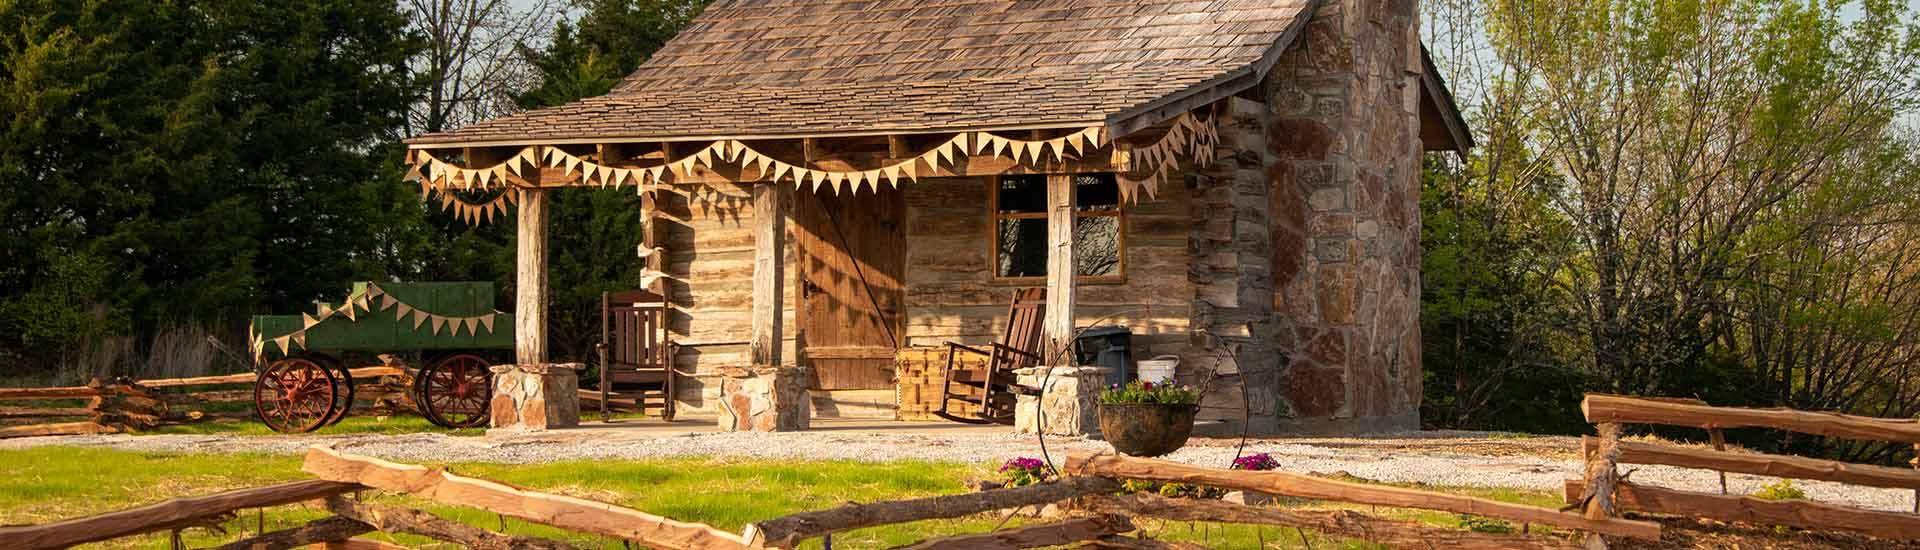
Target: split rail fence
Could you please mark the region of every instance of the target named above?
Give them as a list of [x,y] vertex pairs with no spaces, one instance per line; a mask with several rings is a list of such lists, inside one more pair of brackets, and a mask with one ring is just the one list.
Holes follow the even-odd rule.
[[303,470],[318,479],[166,501],[148,506],[48,524],[0,527],[0,548],[56,548],[142,534],[221,525],[241,510],[319,500],[334,515],[289,529],[258,533],[216,548],[268,550],[318,545],[328,548],[391,549],[394,545],[360,537],[374,531],[415,535],[474,548],[572,550],[569,542],[496,532],[452,521],[423,511],[349,499],[347,494],[371,489],[410,494],[443,504],[475,508],[535,523],[661,549],[698,550],[793,548],[803,541],[862,528],[1064,503],[1066,519],[979,533],[932,538],[902,547],[917,550],[960,549],[1011,549],[1069,545],[1097,549],[1196,549],[1201,545],[1143,538],[1133,521],[1140,518],[1254,524],[1306,529],[1408,549],[1581,549],[1580,542],[1552,534],[1487,533],[1437,528],[1417,522],[1380,518],[1345,509],[1309,510],[1249,506],[1214,500],[1176,499],[1144,494],[1117,496],[1123,478],[1187,483],[1347,503],[1455,512],[1607,535],[1652,540],[1661,537],[1658,523],[1609,518],[1597,519],[1550,509],[1435,492],[1344,482],[1288,473],[1238,471],[1111,455],[1074,455],[1064,462],[1064,479],[1028,486],[904,500],[848,505],[756,522],[737,533],[590,500],[537,492],[430,468],[341,453],[327,446],[314,446],[304,459]]
[[[1894,540],[1920,540],[1920,515],[1869,510],[1802,500],[1771,500],[1727,493],[1726,473],[1737,473],[1916,490],[1915,512],[1920,513],[1920,471],[1793,456],[1727,451],[1723,429],[1757,427],[1832,437],[1884,441],[1913,445],[1920,452],[1920,422],[1794,410],[1717,407],[1693,399],[1660,399],[1588,394],[1581,405],[1587,421],[1597,424],[1598,437],[1585,437],[1586,479],[1567,480],[1564,495],[1568,503],[1583,507],[1588,518],[1601,519],[1628,511],[1708,518],[1722,521],[1777,525],[1816,530],[1846,530]],[[1620,463],[1666,465],[1720,471],[1720,494],[1693,492],[1632,483],[1617,472]],[[1714,449],[1691,448],[1620,440],[1623,423],[1694,427],[1708,430]]]
[[[0,427],[0,439],[35,436],[110,433],[150,430],[156,427],[228,417],[251,417],[254,412],[212,413],[204,411],[210,403],[251,402],[254,398],[255,373],[133,381],[122,379],[109,382],[97,379],[84,386],[22,388],[0,388],[0,404],[27,401],[43,403],[85,401],[83,406],[0,406],[0,420],[30,419],[38,423]],[[355,400],[372,401],[382,409],[411,409],[413,405],[402,378],[408,374],[404,368],[389,366],[354,368],[349,371],[355,379],[380,378],[381,384],[359,386]],[[185,391],[193,388],[242,385],[248,388]]]
[[[26,401],[39,402],[38,406],[0,406],[0,419],[16,425],[0,425],[0,439],[20,437],[137,432],[164,426],[227,418],[252,418],[252,409],[227,413],[206,412],[208,403],[240,403],[254,400],[255,373],[133,381],[122,379],[109,382],[97,379],[83,386],[16,388],[0,388],[0,404]],[[357,385],[354,400],[374,403],[376,414],[417,413],[417,406],[407,387],[414,371],[400,366],[372,366],[348,370],[355,380],[379,379],[379,383]],[[623,413],[644,412],[634,404],[635,394],[610,393],[610,410]],[[598,390],[577,390],[583,412],[598,412]],[[200,389],[201,387],[248,385],[238,389]],[[44,403],[66,403],[60,406],[48,406]],[[86,401],[76,407],[73,401]]]

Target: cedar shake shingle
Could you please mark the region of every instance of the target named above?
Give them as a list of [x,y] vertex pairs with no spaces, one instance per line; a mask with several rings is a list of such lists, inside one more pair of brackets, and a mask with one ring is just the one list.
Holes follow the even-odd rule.
[[929,132],[1100,124],[1109,117],[1255,64],[1309,13],[1310,0],[717,0],[611,93],[555,107],[535,110],[410,139],[413,144],[530,143],[564,140],[641,140],[705,137],[794,137],[859,132]]

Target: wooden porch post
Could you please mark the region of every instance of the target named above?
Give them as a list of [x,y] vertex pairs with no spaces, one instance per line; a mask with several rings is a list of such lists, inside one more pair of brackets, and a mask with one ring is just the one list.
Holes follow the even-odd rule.
[[1075,327],[1076,264],[1073,247],[1074,209],[1073,175],[1053,174],[1048,176],[1048,235],[1047,292],[1045,309],[1044,332],[1048,346],[1046,352],[1048,365],[1062,365],[1070,361],[1071,342]]
[[523,364],[545,363],[547,359],[546,314],[549,293],[547,265],[547,189],[520,189],[519,211],[517,216],[516,295],[515,328],[516,342],[516,363]]
[[780,185],[768,183],[751,186],[754,205],[753,227],[754,253],[750,350],[750,362],[753,367],[777,367],[781,365],[782,356],[785,263],[784,258],[785,238],[786,198]]

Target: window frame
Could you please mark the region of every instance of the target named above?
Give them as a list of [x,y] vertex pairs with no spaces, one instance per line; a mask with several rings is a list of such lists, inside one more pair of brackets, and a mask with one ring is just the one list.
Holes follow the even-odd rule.
[[[1004,213],[1000,211],[999,198],[1003,176],[997,175],[985,178],[988,195],[988,214],[989,220],[986,244],[988,248],[990,282],[997,285],[1018,286],[1044,285],[1049,277],[1039,276],[1004,277],[999,274],[1000,224],[1001,220],[1022,219],[1048,219],[1048,212],[1028,213]],[[1117,273],[1113,275],[1075,275],[1076,283],[1094,285],[1117,285],[1126,283],[1128,272],[1128,252],[1127,239],[1128,227],[1125,204],[1123,200],[1109,209],[1086,211],[1076,210],[1073,215],[1076,219],[1084,217],[1115,217],[1118,221],[1116,244],[1118,255]],[[1078,174],[1068,174],[1069,177],[1084,175],[1105,175],[1112,176],[1116,185],[1120,184],[1117,174],[1101,172]],[[1055,174],[1016,174],[1030,176],[1050,176]],[[1075,204],[1078,205],[1077,188],[1075,184]]]

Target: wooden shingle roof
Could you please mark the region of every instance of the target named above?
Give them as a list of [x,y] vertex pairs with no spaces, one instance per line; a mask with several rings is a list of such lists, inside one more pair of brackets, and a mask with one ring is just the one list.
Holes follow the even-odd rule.
[[1079,126],[1106,123],[1227,80],[1262,75],[1307,19],[1312,0],[717,0],[610,94],[555,107],[530,111],[409,140],[416,145],[496,145],[552,142],[820,136]]

